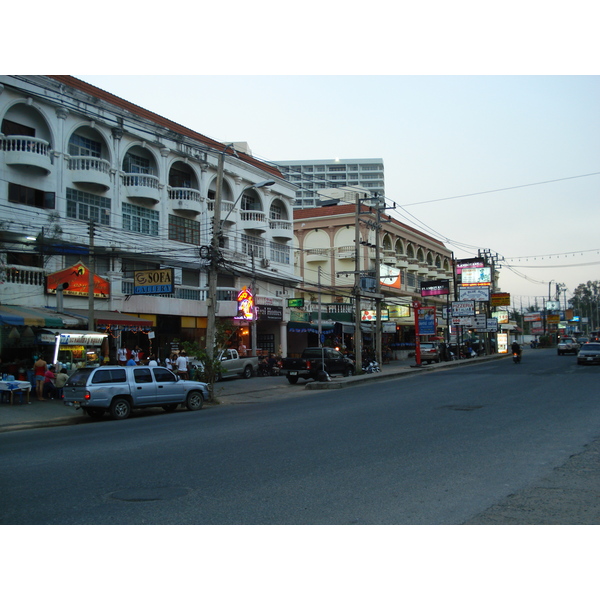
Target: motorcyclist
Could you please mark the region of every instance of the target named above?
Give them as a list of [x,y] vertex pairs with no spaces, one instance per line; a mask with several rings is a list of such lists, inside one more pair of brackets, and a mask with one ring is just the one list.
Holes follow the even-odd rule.
[[521,355],[521,348],[517,341],[518,340],[514,340],[511,347],[512,353],[515,354]]

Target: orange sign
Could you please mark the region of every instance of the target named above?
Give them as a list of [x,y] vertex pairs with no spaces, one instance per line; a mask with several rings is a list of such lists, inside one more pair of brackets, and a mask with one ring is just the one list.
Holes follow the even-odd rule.
[[[51,274],[46,277],[46,293],[52,294],[56,294],[56,288],[64,284],[68,284],[63,291],[63,295],[80,296],[89,297],[89,269],[81,262],[80,262],[68,268]],[[94,298],[108,298],[110,294],[110,282],[94,274]]]

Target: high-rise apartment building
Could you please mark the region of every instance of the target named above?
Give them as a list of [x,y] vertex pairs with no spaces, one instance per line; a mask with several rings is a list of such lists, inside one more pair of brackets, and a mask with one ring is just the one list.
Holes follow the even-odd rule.
[[370,159],[299,160],[289,161],[277,161],[277,165],[287,180],[298,186],[296,193],[294,208],[313,208],[319,205],[319,191],[329,188],[344,187],[356,187],[368,190],[373,195],[377,194],[381,196],[385,195],[383,158],[372,158]]

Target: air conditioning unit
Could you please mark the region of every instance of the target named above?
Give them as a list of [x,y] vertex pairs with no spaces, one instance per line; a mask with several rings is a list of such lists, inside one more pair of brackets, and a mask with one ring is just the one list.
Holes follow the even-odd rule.
[[268,259],[264,258],[261,261],[261,265],[263,268],[267,268],[270,266],[270,262]]

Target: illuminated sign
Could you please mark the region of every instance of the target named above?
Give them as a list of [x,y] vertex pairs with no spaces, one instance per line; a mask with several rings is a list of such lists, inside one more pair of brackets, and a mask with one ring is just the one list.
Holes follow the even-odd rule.
[[389,305],[388,308],[390,318],[394,319],[397,318],[403,318],[410,317],[410,305]]
[[462,269],[461,280],[462,285],[490,285],[491,281],[491,267],[482,267],[480,268],[466,268]]
[[287,306],[289,307],[300,308],[304,307],[304,298],[288,298],[287,301]]
[[492,293],[491,296],[491,306],[510,306],[511,302],[510,293]]
[[[60,271],[49,274],[46,278],[46,293],[51,294],[56,294],[57,287],[61,287],[63,295],[89,297],[89,277],[90,273],[87,267],[81,261],[79,263]],[[110,294],[110,285],[108,281],[94,274],[94,298],[108,298]]]
[[240,291],[237,298],[238,308],[238,315],[234,318],[238,320],[243,320],[250,321],[255,319],[255,307],[253,294],[246,288]]
[[460,275],[464,269],[480,268],[486,266],[482,258],[472,258],[470,259],[463,259],[455,261],[456,273],[458,275]]
[[[376,322],[376,310],[361,310],[361,322]],[[381,321],[385,321],[389,320],[389,314],[387,309],[381,309]]]
[[170,268],[165,269],[134,271],[134,286],[133,291],[134,295],[163,294],[170,294],[174,293],[174,270]]
[[420,281],[421,295],[422,297],[431,296],[448,295],[450,292],[448,279],[442,280]]

